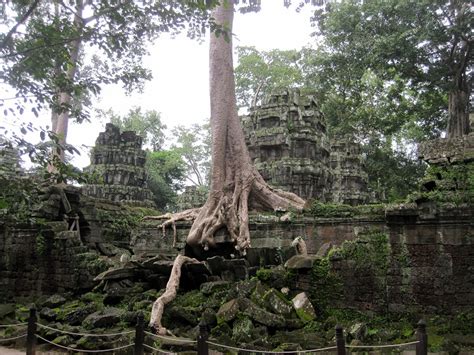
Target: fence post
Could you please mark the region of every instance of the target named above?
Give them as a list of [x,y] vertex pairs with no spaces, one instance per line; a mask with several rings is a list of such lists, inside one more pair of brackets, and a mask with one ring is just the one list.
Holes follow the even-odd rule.
[[428,339],[426,331],[426,324],[424,320],[420,320],[418,323],[417,332],[416,330],[417,341],[419,341],[420,342],[416,344],[416,354],[419,355],[427,355],[428,351],[427,352],[428,344]]
[[337,351],[337,355],[346,355],[345,342],[344,336],[343,334],[343,330],[342,326],[338,324],[335,328],[336,334],[336,341]]
[[36,353],[36,333],[37,327],[36,323],[37,321],[36,310],[35,306],[34,306],[30,308],[29,316],[27,328],[27,335],[26,354],[29,355],[35,355]]
[[143,347],[144,341],[144,316],[142,312],[140,312],[137,317],[137,322],[135,330],[135,340],[134,351],[134,355],[143,355],[144,353],[144,345]]
[[207,342],[209,334],[208,333],[208,328],[206,323],[202,320],[199,324],[199,334],[197,340],[197,349],[198,355],[208,355],[209,353],[208,343]]

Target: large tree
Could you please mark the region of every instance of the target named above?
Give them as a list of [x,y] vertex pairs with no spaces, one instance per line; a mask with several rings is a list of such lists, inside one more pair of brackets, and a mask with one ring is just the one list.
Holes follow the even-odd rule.
[[[146,45],[160,34],[167,32],[176,32],[188,28],[190,36],[195,35],[203,29],[203,25],[207,18],[207,2],[187,0],[176,1],[92,0],[74,0],[70,1],[56,0],[41,1],[37,0],[14,0],[2,4],[2,18],[11,29],[0,37],[0,56],[3,61],[0,73],[0,79],[12,86],[16,93],[16,100],[7,101],[21,113],[29,106],[35,114],[42,108],[51,109],[51,128],[58,138],[60,145],[64,145],[67,136],[69,118],[81,120],[88,117],[86,107],[89,102],[88,97],[99,93],[102,85],[112,83],[121,83],[127,91],[139,87],[152,76],[142,65],[142,57],[147,54]],[[64,161],[64,150],[59,148],[57,159]],[[89,52],[83,49],[91,47]]]
[[[328,56],[336,73],[341,67],[351,67],[356,74],[369,68],[376,76],[386,81],[403,80],[403,84],[417,97],[424,97],[423,102],[431,101],[432,112],[437,108],[447,109],[447,133],[449,137],[460,136],[469,133],[469,100],[472,84],[472,58],[473,34],[472,8],[469,2],[464,0],[395,0],[379,1],[345,0],[340,2],[331,2],[326,11],[317,11],[316,16],[319,32],[328,48]],[[444,93],[444,98],[437,93]]]
[[[235,244],[235,249],[244,254],[251,245],[248,223],[249,208],[253,206],[269,210],[286,210],[290,208],[301,211],[305,201],[294,194],[274,189],[268,186],[251,162],[245,141],[237,110],[232,54],[232,40],[231,36],[234,11],[233,0],[223,2],[213,11],[212,16],[217,23],[227,27],[227,32],[215,32],[211,33],[209,60],[212,143],[212,165],[210,193],[206,202],[199,210],[187,211],[176,215],[167,223],[171,223],[178,218],[196,217],[186,240],[188,245],[196,250],[215,246],[214,233],[224,227]],[[164,305],[175,297],[179,283],[180,269],[182,263],[193,260],[180,255],[176,260],[165,292],[158,298],[153,307],[150,324],[161,334],[166,331],[160,323]]]

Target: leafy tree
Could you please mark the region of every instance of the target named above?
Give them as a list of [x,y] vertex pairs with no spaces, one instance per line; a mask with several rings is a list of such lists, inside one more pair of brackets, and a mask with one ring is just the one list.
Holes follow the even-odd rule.
[[[472,83],[472,35],[473,31],[472,8],[466,0],[423,0],[419,1],[401,0],[375,1],[346,0],[339,2],[331,2],[327,8],[316,12],[315,20],[327,46],[327,57],[336,74],[340,71],[347,74],[349,69],[360,79],[367,68],[385,82],[400,81],[420,104],[429,103],[431,114],[447,111],[447,131],[449,138],[469,133],[469,101]],[[432,120],[432,116],[427,116],[425,120]]]
[[164,210],[173,210],[176,203],[177,192],[183,188],[183,183],[185,179],[186,171],[186,165],[179,153],[173,150],[165,150],[163,151],[159,151],[149,152],[147,156],[146,168],[148,175],[148,186],[154,194],[154,201],[159,209]]
[[[3,4],[1,8],[3,24],[10,27],[9,31],[0,36],[0,57],[4,60],[0,72],[0,80],[12,86],[16,91],[17,100],[13,100],[12,112],[16,109],[21,115],[28,105],[36,116],[41,108],[51,108],[52,130],[57,136],[61,144],[65,143],[67,135],[69,118],[83,119],[87,118],[87,97],[99,94],[102,85],[112,83],[122,83],[125,89],[130,90],[141,87],[144,81],[150,79],[150,72],[142,66],[142,57],[147,53],[146,44],[165,32],[175,33],[187,28],[189,36],[195,36],[202,32],[207,18],[207,3],[211,6],[212,2],[184,0],[180,1],[123,1],[75,0],[68,2],[60,0],[41,1],[37,0],[30,1],[14,0]],[[64,150],[58,149],[59,160],[64,161]],[[85,51],[86,46],[91,52]]]
[[276,89],[292,87],[298,87],[302,85],[302,72],[298,62],[301,58],[301,53],[295,50],[288,50],[284,51],[276,49],[268,51],[259,51],[254,47],[237,47],[238,65],[235,70],[237,102],[239,106],[253,107],[258,103],[262,97],[269,94]]
[[176,144],[173,144],[172,149],[181,156],[181,159],[185,162],[187,169],[186,177],[189,182],[196,186],[208,186],[209,182],[210,168],[211,146],[210,127],[208,122],[204,124],[194,124],[190,127],[179,125],[172,130],[173,136],[176,137]]
[[154,110],[143,112],[140,107],[136,107],[129,110],[127,114],[123,116],[120,116],[111,109],[104,112],[100,112],[102,116],[113,124],[119,127],[123,131],[133,131],[141,136],[145,145],[150,144],[152,151],[157,151],[161,150],[165,141],[165,136],[164,131],[167,127],[161,121],[160,113]]

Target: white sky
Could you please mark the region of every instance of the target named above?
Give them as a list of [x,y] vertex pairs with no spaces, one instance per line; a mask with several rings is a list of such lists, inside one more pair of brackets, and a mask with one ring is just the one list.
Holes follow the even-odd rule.
[[[155,110],[161,113],[162,121],[170,128],[179,124],[188,125],[202,121],[209,116],[208,61],[208,38],[201,44],[182,35],[175,38],[163,37],[157,40],[150,50],[150,55],[144,60],[145,66],[152,70],[153,80],[147,83],[142,94],[125,95],[119,86],[103,88],[100,101],[95,104],[95,108],[107,109],[111,108],[121,114],[125,114],[134,106],[142,106],[142,111]],[[234,46],[254,46],[259,50],[280,49],[299,49],[311,42],[310,34],[312,30],[310,24],[311,6],[305,8],[299,14],[293,8],[285,9],[282,0],[262,0],[262,10],[257,13],[240,14],[236,13],[234,21]],[[81,148],[82,145],[89,147],[93,146],[99,132],[103,131],[106,122],[95,122],[92,117],[92,123],[70,124],[68,136],[68,142],[79,148],[81,155],[73,159],[73,164],[81,168],[89,164],[89,160],[87,148]],[[43,125],[47,125],[49,115],[44,115]]]

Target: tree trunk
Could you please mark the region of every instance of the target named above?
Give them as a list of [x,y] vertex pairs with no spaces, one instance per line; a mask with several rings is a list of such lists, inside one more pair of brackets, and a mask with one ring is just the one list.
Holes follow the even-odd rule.
[[467,92],[461,89],[455,89],[449,92],[448,103],[448,114],[447,137],[449,138],[460,137],[469,134],[470,129],[469,118],[469,96]]
[[254,203],[269,210],[285,210],[289,208],[302,209],[305,201],[291,193],[275,190],[267,185],[252,163],[245,143],[244,136],[237,110],[232,53],[232,27],[234,7],[233,2],[229,1],[217,7],[213,12],[213,16],[217,24],[226,25],[228,36],[211,34],[210,47],[210,90],[212,145],[212,164],[211,187],[208,199],[194,222],[187,239],[187,243],[192,246],[202,246],[205,250],[214,244],[213,234],[218,230],[225,227],[236,244],[236,249],[243,252],[250,247],[250,239],[248,227],[248,216],[249,204]]
[[[251,203],[269,210],[284,210],[291,208],[302,211],[305,201],[291,193],[273,189],[267,185],[252,163],[245,143],[243,131],[238,116],[236,101],[232,54],[232,40],[222,35],[217,37],[212,32],[210,44],[210,88],[212,147],[212,162],[211,189],[207,200],[202,208],[184,211],[173,216],[161,225],[164,228],[180,219],[195,218],[187,239],[187,244],[193,247],[202,247],[206,250],[215,245],[213,237],[216,231],[225,227],[235,243],[235,248],[245,254],[246,249],[250,247],[250,237],[248,225],[248,210]],[[160,323],[164,305],[175,297],[180,275],[179,270],[183,261],[182,256],[177,256],[165,293],[154,303],[150,324],[155,327],[158,333],[162,334],[166,331]],[[229,37],[232,33],[233,1],[229,0],[218,6],[213,12],[213,17],[218,25],[227,25]]]
[[[57,108],[54,108],[51,116],[52,126],[52,131],[58,138],[59,147],[53,152],[53,164],[48,167],[49,172],[55,172],[58,170],[54,165],[54,160],[58,159],[61,163],[65,161],[65,152],[62,148],[66,143],[70,113],[70,108],[73,100],[70,87],[60,88],[58,89]],[[70,45],[70,52],[69,61],[67,64],[66,81],[72,85],[77,71],[81,41],[79,34],[78,38],[72,41]],[[82,19],[83,5],[83,1],[78,1],[74,22],[75,27],[78,33],[82,32],[83,24]]]

